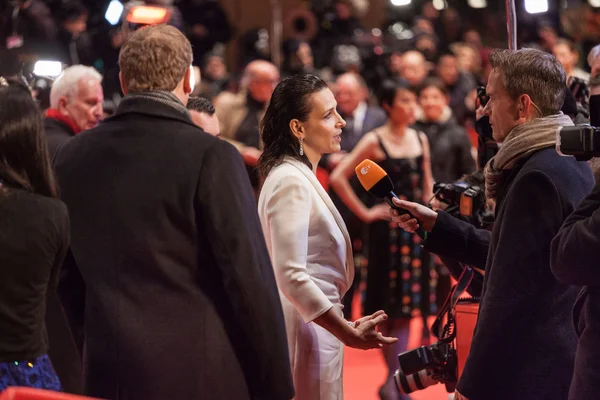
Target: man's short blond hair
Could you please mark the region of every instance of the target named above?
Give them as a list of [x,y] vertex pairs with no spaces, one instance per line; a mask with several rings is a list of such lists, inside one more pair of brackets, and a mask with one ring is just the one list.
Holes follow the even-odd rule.
[[188,39],[176,28],[166,25],[155,25],[141,28],[130,35],[120,50],[119,59],[119,64],[123,80],[128,92],[135,93],[160,90],[165,91],[173,91],[184,76],[186,71],[191,65],[193,58],[191,45]]

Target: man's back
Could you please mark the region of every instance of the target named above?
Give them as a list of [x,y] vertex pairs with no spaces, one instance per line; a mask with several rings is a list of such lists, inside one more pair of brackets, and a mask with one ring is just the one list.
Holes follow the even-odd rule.
[[[282,369],[281,382],[263,390],[273,398],[287,398],[289,367],[284,336],[280,303],[248,182],[239,156],[233,147],[197,129],[185,114],[171,106],[146,99],[125,99],[115,116],[95,129],[78,135],[59,151],[56,166],[63,197],[72,216],[72,250],[87,287],[85,324],[86,344],[86,393],[99,397],[129,399],[204,398],[210,389],[210,397],[215,399],[246,398],[258,389],[252,379]],[[254,323],[264,327],[250,327]],[[263,317],[263,322],[252,322]]]

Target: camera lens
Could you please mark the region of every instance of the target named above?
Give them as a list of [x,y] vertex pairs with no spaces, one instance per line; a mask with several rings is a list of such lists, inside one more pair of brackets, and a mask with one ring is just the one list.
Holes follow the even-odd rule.
[[405,394],[409,394],[415,391],[424,389],[432,385],[439,383],[439,381],[433,378],[431,374],[428,370],[424,369],[417,372],[413,374],[405,375],[399,368],[394,375],[395,382],[398,389],[400,393]]

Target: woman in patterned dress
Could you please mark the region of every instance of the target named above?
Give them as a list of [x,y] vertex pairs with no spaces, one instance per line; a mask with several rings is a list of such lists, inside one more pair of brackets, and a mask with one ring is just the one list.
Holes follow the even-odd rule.
[[370,313],[375,309],[383,309],[390,317],[382,328],[383,334],[399,338],[397,345],[382,349],[388,368],[388,378],[380,390],[381,399],[398,399],[402,398],[395,387],[393,375],[398,366],[397,355],[407,349],[410,319],[416,316],[426,317],[436,312],[435,292],[437,281],[437,275],[432,257],[421,248],[421,240],[417,235],[408,233],[390,224],[389,207],[378,199],[371,197],[371,208],[362,204],[348,182],[358,164],[366,158],[374,160],[387,172],[395,186],[395,193],[401,198],[426,203],[432,196],[433,183],[429,155],[429,146],[426,135],[409,127],[415,120],[417,97],[407,83],[392,81],[384,83],[380,95],[380,103],[389,116],[387,124],[365,135],[350,154],[343,160],[330,177],[331,185],[348,207],[364,222],[369,224],[368,251],[368,268],[364,313]]

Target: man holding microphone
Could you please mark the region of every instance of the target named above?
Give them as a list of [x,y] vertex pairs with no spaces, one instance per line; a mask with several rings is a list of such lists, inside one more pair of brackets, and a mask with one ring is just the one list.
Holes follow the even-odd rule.
[[565,71],[553,56],[533,49],[495,51],[490,57],[492,68],[486,89],[490,99],[483,112],[489,115],[495,141],[503,143],[497,155],[485,166],[486,196],[495,201],[496,221],[492,232],[478,229],[441,211],[436,212],[419,204],[400,201],[395,205],[411,212],[414,217],[393,211],[393,219],[403,229],[413,231],[420,225],[429,233],[424,245],[428,251],[486,270],[478,321],[469,356],[457,387],[456,399],[483,400],[507,399],[516,400],[544,399],[561,400],[567,398],[575,355],[576,337],[570,322],[571,310],[579,289],[556,281],[550,269],[550,243],[564,221],[593,186],[593,176],[588,165],[573,158],[561,157],[555,151],[556,130],[561,126],[572,126],[572,120],[560,112],[567,88]]

